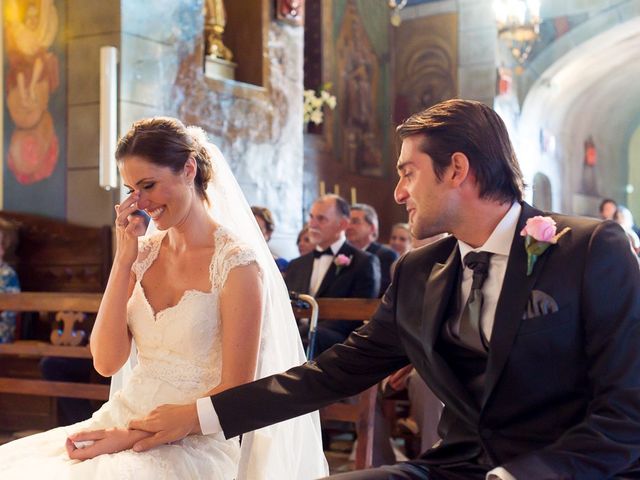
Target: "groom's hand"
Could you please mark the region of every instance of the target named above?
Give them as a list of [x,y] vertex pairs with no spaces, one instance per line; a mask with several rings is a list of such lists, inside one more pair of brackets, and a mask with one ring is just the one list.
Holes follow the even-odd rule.
[[129,429],[143,430],[153,435],[134,444],[133,449],[138,452],[144,451],[157,446],[179,440],[192,433],[201,433],[197,412],[196,403],[187,405],[163,405],[153,410],[146,418],[133,420],[129,424]]

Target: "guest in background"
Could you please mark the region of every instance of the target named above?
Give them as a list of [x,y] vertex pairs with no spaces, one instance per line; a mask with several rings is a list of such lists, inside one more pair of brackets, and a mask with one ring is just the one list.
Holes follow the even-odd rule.
[[381,274],[380,292],[377,296],[382,296],[391,282],[391,266],[398,257],[398,253],[376,241],[379,235],[379,225],[377,213],[373,207],[367,204],[362,203],[358,203],[351,206],[350,221],[346,231],[347,240],[355,247],[377,256],[380,262]]
[[[328,194],[319,198],[312,204],[308,221],[310,240],[316,244],[312,252],[291,261],[287,270],[285,278],[288,289],[299,293],[310,294],[316,297],[345,298],[374,298],[378,295],[380,284],[380,263],[377,257],[353,247],[345,238],[345,231],[349,225],[350,211],[349,205],[340,195]],[[361,322],[346,320],[325,320],[318,323],[316,338],[316,355],[337,343],[341,343],[356,328],[360,326]],[[305,334],[301,331],[304,339]]]
[[[18,277],[15,271],[5,260],[14,251],[17,244],[17,230],[14,224],[4,219],[0,218],[0,293],[16,293],[20,292],[20,286]],[[16,312],[8,311],[3,311],[0,315],[0,343],[10,343],[14,341],[16,326]]]
[[[275,228],[275,223],[271,212],[267,207],[252,206],[251,209],[263,235],[267,243],[269,242]],[[288,265],[288,260],[278,256],[272,252],[272,254],[280,272],[285,272]]]
[[632,250],[637,254],[640,253],[640,239],[638,235],[634,229],[634,221],[633,216],[630,210],[624,206],[618,205],[615,215],[615,221],[622,226],[626,234],[629,239]]
[[600,204],[599,211],[601,219],[606,220],[615,220],[615,215],[618,208],[617,202],[610,198],[604,198]]
[[395,251],[400,257],[411,250],[412,237],[410,231],[409,223],[397,223],[392,227],[389,245],[391,249]]
[[302,229],[299,233],[297,239],[297,247],[301,257],[302,256],[312,252],[315,247],[315,243],[311,239],[309,232],[309,228],[307,224],[305,224]]

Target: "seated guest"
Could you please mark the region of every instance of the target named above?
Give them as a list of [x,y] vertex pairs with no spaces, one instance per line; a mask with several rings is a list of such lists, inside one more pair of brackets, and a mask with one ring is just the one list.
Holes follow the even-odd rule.
[[600,204],[599,211],[601,219],[606,220],[615,220],[615,215],[618,208],[618,205],[616,201],[610,198],[604,198]]
[[409,225],[408,223],[397,223],[392,227],[389,244],[390,248],[396,252],[400,256],[401,256],[410,251],[412,247],[412,238]]
[[[291,261],[287,269],[285,279],[289,290],[312,295],[316,297],[345,298],[374,298],[378,295],[380,284],[380,263],[376,256],[361,251],[348,243],[345,237],[345,231],[349,224],[350,206],[344,199],[334,194],[328,194],[317,199],[311,207],[308,223],[310,240],[317,245],[312,252]],[[351,331],[360,326],[362,322],[329,320],[319,322],[316,337],[316,355],[335,344],[344,341]]]
[[630,210],[624,206],[618,205],[614,218],[617,223],[621,225],[629,239],[632,251],[637,254],[640,253],[640,239],[634,229],[634,221],[633,216]]
[[305,224],[302,229],[299,233],[297,239],[297,245],[300,256],[306,255],[312,251],[315,247],[315,243],[312,242],[309,234],[309,230],[308,225]]
[[369,205],[361,203],[351,205],[350,222],[346,232],[347,239],[355,247],[372,254],[376,255],[380,260],[381,274],[381,288],[378,296],[382,296],[391,282],[391,266],[398,257],[398,253],[391,249],[377,242],[379,225],[377,213],[374,208]]
[[[275,223],[271,212],[267,207],[252,206],[251,209],[263,235],[267,244],[270,240],[275,228]],[[288,262],[286,259],[278,256],[272,252],[272,254],[280,272],[285,272],[287,268]]]
[[[16,293],[20,292],[20,284],[16,272],[5,260],[14,250],[17,243],[17,231],[14,224],[4,219],[0,218],[0,293]],[[0,313],[0,343],[10,343],[14,340],[16,325],[16,313],[11,311],[4,311]]]

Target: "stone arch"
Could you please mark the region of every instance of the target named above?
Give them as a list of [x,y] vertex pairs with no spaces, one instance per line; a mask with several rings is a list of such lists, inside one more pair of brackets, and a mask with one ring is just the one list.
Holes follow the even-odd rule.
[[518,78],[517,91],[521,106],[530,91],[538,79],[542,78],[544,73],[562,57],[568,54],[577,47],[604,32],[609,30],[617,25],[625,23],[629,19],[640,15],[640,0],[627,0],[605,8],[594,14],[590,14],[589,18],[578,26],[567,32],[536,55],[527,65],[523,73]]
[[[517,146],[522,169],[527,183],[531,183],[536,173],[541,172],[548,176],[552,184],[554,210],[575,214],[596,215],[601,197],[610,197],[620,202],[626,202],[626,187],[629,182],[628,154],[629,140],[640,112],[640,63],[637,56],[640,51],[640,14],[577,46],[549,67],[533,86],[524,101],[518,124]],[[555,150],[546,151],[540,140],[542,131],[554,137]],[[596,155],[586,155],[586,145],[595,145]]]

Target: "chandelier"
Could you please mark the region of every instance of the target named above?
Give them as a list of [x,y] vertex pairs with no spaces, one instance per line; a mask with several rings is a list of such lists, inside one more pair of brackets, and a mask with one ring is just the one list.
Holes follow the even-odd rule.
[[540,12],[540,0],[494,0],[494,8],[498,29],[498,36],[509,48],[515,60],[521,65],[525,63],[535,43],[539,37],[539,29],[541,21]]

